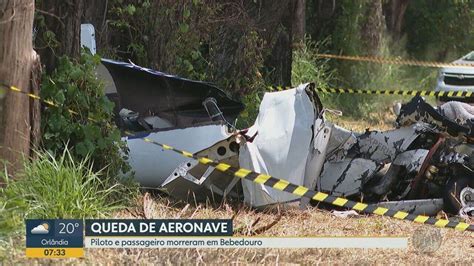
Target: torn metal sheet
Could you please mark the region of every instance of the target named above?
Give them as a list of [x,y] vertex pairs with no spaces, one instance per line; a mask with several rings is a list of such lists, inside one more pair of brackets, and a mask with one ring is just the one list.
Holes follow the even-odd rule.
[[[184,162],[177,168],[173,172],[163,183],[161,187],[164,191],[173,197],[180,200],[195,202],[193,201],[201,202],[208,201],[215,202],[219,202],[224,198],[228,197],[234,199],[241,199],[243,196],[242,187],[240,179],[229,175],[217,170],[213,167],[200,164],[195,160],[189,160]],[[210,147],[196,153],[197,156],[208,158],[228,164],[232,166],[238,167],[238,152],[239,146],[236,141],[236,135],[216,143]]]
[[399,154],[393,162],[394,165],[404,166],[407,171],[410,172],[418,172],[420,169],[429,151],[425,149],[417,149],[413,150],[409,150]]
[[[331,127],[331,131],[330,138],[328,142],[328,147],[326,148],[327,152],[326,157],[327,160],[333,162],[338,162],[344,160],[347,155],[349,151],[357,142],[357,135],[352,131],[343,128],[328,122],[325,122],[326,125]],[[315,148],[317,146],[315,143]]]
[[472,120],[465,120],[465,124],[463,125],[457,123],[449,117],[445,116],[443,112],[439,112],[429,104],[425,102],[423,98],[419,96],[415,96],[411,101],[404,105],[402,107],[396,121],[398,125],[405,126],[420,122],[427,123],[435,127],[440,131],[449,133],[453,136],[465,135],[470,137],[474,137],[474,124]]
[[416,126],[407,126],[409,127],[404,127],[387,131],[369,131],[363,134],[358,137],[358,153],[362,154],[365,158],[380,162],[383,161],[393,161],[397,155],[405,151],[408,147],[419,135]]
[[134,172],[136,181],[145,187],[158,187],[164,182],[177,166],[189,160],[183,157],[178,154],[174,154],[144,142],[141,138],[145,137],[162,143],[166,143],[180,149],[186,150],[190,152],[197,152],[207,148],[219,141],[226,139],[230,136],[225,125],[206,125],[208,126],[191,127],[182,129],[164,130],[156,132],[146,132],[138,134],[134,137],[124,137],[123,139],[126,143],[129,150],[128,156],[128,160]]
[[342,161],[338,162],[333,162],[327,161],[324,165],[324,169],[318,181],[318,188],[322,191],[328,192],[333,195],[346,197],[358,194],[362,191],[362,185],[368,181],[380,167],[377,163],[371,160],[362,158],[346,158]]
[[[115,61],[107,59],[102,59],[102,63],[113,79],[114,89],[109,86],[107,95],[115,104],[115,110],[116,116],[121,109],[125,108],[138,113],[143,117],[152,116],[156,116],[169,121],[174,128],[179,128],[203,125],[209,124],[210,120],[206,108],[202,105],[206,99],[211,97],[215,99],[219,106],[226,120],[232,123],[244,108],[242,103],[233,99],[224,92],[212,84],[204,82],[187,79],[128,63]],[[101,73],[105,72],[103,68]]]
[[394,211],[404,211],[408,213],[417,215],[436,216],[438,212],[442,211],[444,204],[443,198],[436,198],[434,199],[407,200],[399,201],[380,202],[377,206],[387,208]]
[[[368,193],[373,193],[380,196],[385,196],[393,189],[395,185],[411,175],[411,176],[415,176],[420,170],[427,155],[428,155],[429,151],[424,149],[418,149],[414,150],[409,150],[404,152],[397,156],[395,160],[392,162],[387,171],[376,183],[369,186],[364,191]],[[403,187],[404,193],[401,195],[397,195],[397,197],[403,198],[405,194],[411,190]]]
[[[303,84],[294,89],[271,93],[266,93],[262,101],[257,119],[253,127],[253,131],[259,131],[253,142],[246,142],[240,149],[239,161],[241,167],[250,169],[260,173],[266,173],[271,175],[287,177],[290,182],[301,185],[305,183],[305,176],[306,164],[311,147],[311,142],[313,135],[312,129],[315,119],[315,106],[306,92],[307,84]],[[261,206],[281,202],[286,202],[298,199],[297,196],[245,180],[243,185],[245,201],[253,206]]]
[[[313,143],[313,147],[310,151],[306,166],[304,181],[304,186],[314,188],[317,186],[317,180],[321,173],[326,157],[328,150],[328,144],[330,141],[330,137],[332,134],[333,127],[324,123],[323,119],[317,118],[315,122],[314,130]],[[302,198],[300,204],[300,208],[304,209],[310,201],[308,198]]]
[[474,126],[474,106],[466,103],[460,102],[456,102],[453,101],[442,104],[438,109],[438,110],[442,115],[455,122],[463,126],[470,127]]
[[[411,190],[412,180],[415,176],[430,178],[434,181],[437,168],[426,162],[430,149],[436,141],[436,131],[432,132],[432,126],[424,122],[408,124],[396,129],[385,131],[367,131],[360,134],[334,125],[324,120],[324,113],[314,110],[322,110],[322,106],[315,106],[317,102],[304,97],[309,95],[303,84],[297,88],[283,92],[267,93],[262,103],[257,121],[248,131],[247,137],[253,136],[253,140],[247,142],[241,147],[239,157],[240,166],[262,173],[279,176],[288,176],[290,183],[299,184],[325,192],[334,196],[359,197],[368,194],[370,200],[380,200],[388,196],[392,199],[405,198]],[[254,206],[263,206],[274,203],[293,201],[295,197],[260,185],[244,181],[243,186],[246,201]],[[427,185],[433,189],[425,188],[422,191],[432,191],[439,196],[439,189],[435,183]],[[301,207],[309,203],[301,201]],[[428,167],[422,168],[425,162]],[[429,172],[418,173],[425,170]]]

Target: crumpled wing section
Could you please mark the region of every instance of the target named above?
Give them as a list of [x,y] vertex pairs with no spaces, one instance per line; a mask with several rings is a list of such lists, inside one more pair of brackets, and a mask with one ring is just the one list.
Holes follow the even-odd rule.
[[461,102],[452,101],[444,104],[439,107],[439,110],[441,114],[463,126],[472,127],[474,123],[474,107],[469,104]]
[[[292,183],[300,185],[304,185],[306,163],[310,152],[313,133],[312,128],[315,120],[314,105],[304,90],[309,84],[302,84],[296,88],[280,92],[266,93],[261,104],[257,121],[252,129],[258,132],[253,142],[247,142],[240,148],[239,162],[241,167],[283,178]],[[243,184],[244,196],[246,202],[256,207],[281,202],[286,202],[298,199],[297,196],[270,188],[244,180]]]
[[210,121],[208,114],[202,102],[209,97],[215,98],[226,120],[232,123],[244,108],[244,105],[239,101],[233,99],[222,90],[209,83],[187,79],[128,63],[115,61],[106,59],[102,59],[102,64],[106,67],[102,69],[103,75],[109,75],[108,82],[115,84],[115,93],[111,87],[107,96],[115,103],[116,115],[123,108],[129,109],[139,113],[142,117],[151,116],[157,116],[171,123],[174,128],[181,128],[208,124]]
[[429,104],[424,101],[422,97],[416,95],[411,101],[406,104],[402,106],[399,116],[397,118],[397,124],[400,126],[405,126],[420,122],[424,122],[436,127],[438,130],[446,132],[453,136],[465,135],[470,137],[474,137],[474,133],[471,120],[467,120],[471,123],[466,123],[466,125],[462,125],[456,122],[435,109]]

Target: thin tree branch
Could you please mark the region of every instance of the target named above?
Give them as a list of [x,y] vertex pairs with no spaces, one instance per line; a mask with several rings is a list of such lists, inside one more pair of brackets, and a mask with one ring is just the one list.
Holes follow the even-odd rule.
[[55,18],[61,23],[64,28],[65,26],[65,25],[62,20],[63,18],[60,17],[52,13],[36,8],[36,10],[34,10],[41,14],[47,15]]

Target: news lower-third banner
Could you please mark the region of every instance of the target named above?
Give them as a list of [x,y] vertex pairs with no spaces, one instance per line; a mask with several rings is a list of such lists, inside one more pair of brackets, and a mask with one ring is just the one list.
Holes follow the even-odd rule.
[[87,248],[385,248],[406,249],[408,245],[408,237],[346,237],[342,236],[334,237],[325,236],[305,237],[290,236],[280,237],[257,237],[235,236],[232,219],[94,219],[28,219],[26,223],[26,257],[60,258],[83,257]]

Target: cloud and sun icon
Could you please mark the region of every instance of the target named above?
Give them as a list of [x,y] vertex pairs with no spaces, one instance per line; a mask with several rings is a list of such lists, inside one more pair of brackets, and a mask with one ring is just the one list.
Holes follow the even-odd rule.
[[44,222],[43,223],[33,228],[31,231],[32,234],[47,234],[49,233],[49,229],[50,227],[48,223]]

